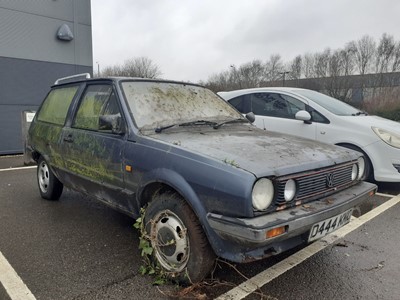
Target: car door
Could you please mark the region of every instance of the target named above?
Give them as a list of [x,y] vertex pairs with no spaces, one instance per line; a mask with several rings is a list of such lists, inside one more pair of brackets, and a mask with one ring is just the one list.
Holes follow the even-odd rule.
[[[79,190],[90,193],[114,205],[122,208],[126,205],[117,198],[124,188],[123,165],[123,154],[125,142],[125,127],[120,108],[118,103],[116,94],[111,84],[93,84],[87,86],[77,107],[76,112],[70,127],[64,128],[63,135],[63,144],[64,164],[69,177],[69,183]],[[102,124],[102,119],[114,116],[119,116],[118,130],[111,130]]]
[[310,139],[315,139],[316,135],[316,128],[315,124],[311,123],[310,124],[300,120],[295,119],[295,116],[298,111],[307,109],[307,104],[301,100],[285,94],[268,92],[256,92],[235,98],[229,101],[234,106],[243,113],[252,112],[256,115],[255,124],[258,127],[267,130],[294,135]]

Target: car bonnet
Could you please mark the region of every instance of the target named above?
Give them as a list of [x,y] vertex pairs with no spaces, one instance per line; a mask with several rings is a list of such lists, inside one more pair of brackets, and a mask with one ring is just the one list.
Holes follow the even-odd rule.
[[353,122],[363,125],[370,128],[372,127],[376,127],[384,129],[390,131],[394,133],[400,134],[400,123],[387,119],[377,116],[366,116],[360,115],[362,116],[350,116],[346,117],[347,120]]
[[241,127],[241,130],[217,130],[211,129],[195,131],[193,130],[176,130],[166,131],[160,134],[152,134],[150,137],[166,142],[177,148],[204,156],[223,162],[252,173],[257,177],[268,176],[278,176],[296,173],[325,167],[345,162],[356,159],[359,156],[354,151],[335,146],[293,136],[270,132],[255,128],[252,126],[231,126],[234,127]]

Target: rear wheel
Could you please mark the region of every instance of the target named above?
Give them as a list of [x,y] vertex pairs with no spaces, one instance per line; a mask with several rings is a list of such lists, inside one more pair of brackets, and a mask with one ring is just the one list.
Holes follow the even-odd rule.
[[63,185],[54,175],[45,159],[41,157],[38,162],[37,173],[37,180],[41,197],[48,200],[58,200],[62,193],[63,189]]
[[146,231],[150,239],[153,250],[153,258],[165,272],[169,279],[185,284],[198,282],[205,278],[210,272],[215,262],[215,255],[209,244],[197,217],[185,200],[173,193],[165,193],[154,197],[146,210],[144,221],[146,226]]

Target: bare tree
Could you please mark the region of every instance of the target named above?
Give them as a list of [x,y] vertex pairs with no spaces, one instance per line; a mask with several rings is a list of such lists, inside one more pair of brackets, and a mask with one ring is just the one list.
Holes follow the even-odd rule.
[[267,81],[273,81],[277,80],[281,77],[280,73],[283,71],[284,67],[281,57],[279,54],[273,54],[266,63],[265,66],[265,72],[264,79]]
[[239,81],[240,88],[249,88],[256,87],[260,86],[260,83],[264,80],[265,68],[261,60],[253,60],[252,62],[246,63],[240,66],[237,72],[238,73]]
[[150,59],[146,57],[140,57],[132,59],[126,61],[125,64],[125,69],[128,74],[133,77],[150,78],[156,78],[162,75],[162,73],[158,66]]
[[128,59],[121,65],[110,66],[103,69],[102,76],[125,76],[129,77],[152,78],[156,78],[162,75],[160,68],[150,59],[146,57],[138,57],[136,58]]
[[330,61],[331,52],[330,48],[326,48],[323,52],[317,52],[314,56],[315,63],[314,66],[314,71],[316,76],[319,77],[327,77],[329,72],[329,59]]
[[348,67],[349,61],[346,60],[349,58],[345,50],[339,49],[334,51],[331,55],[329,59],[329,67],[328,71],[329,75],[325,82],[325,89],[329,95],[335,98],[340,99],[344,101],[349,101],[351,93],[351,89],[350,86],[346,72],[349,72]]
[[235,89],[233,77],[233,72],[231,71],[226,71],[222,72],[219,72],[221,73],[211,75],[206,82],[200,82],[200,84],[205,86],[215,92],[222,91],[228,91],[234,89]]
[[356,66],[358,70],[360,75],[363,75],[369,72],[371,68],[376,50],[376,46],[375,42],[372,37],[368,35],[364,35],[362,38],[355,42],[355,41],[350,42],[349,45],[353,50],[355,54],[356,62]]
[[304,77],[307,78],[311,78],[315,77],[314,66],[315,62],[314,55],[310,53],[306,53],[303,57],[303,69]]
[[227,73],[226,71],[226,75],[229,81],[228,80],[228,84],[227,88],[237,89],[241,89],[242,87],[242,79],[240,73],[235,65],[234,64],[230,66],[231,68]]
[[[328,48],[321,52],[309,53],[297,56],[288,63],[283,62],[280,54],[272,54],[265,63],[258,59],[238,66],[233,65],[227,70],[209,77],[204,84],[216,91],[265,86],[279,85],[281,81],[287,73],[287,80],[298,80],[287,84],[319,90],[324,90],[334,97],[349,102],[355,90],[357,101],[363,101],[364,95],[368,86],[368,92],[365,97],[371,97],[371,89],[374,97],[379,97],[385,91],[387,86],[398,86],[398,77],[383,72],[400,71],[400,41],[395,42],[393,36],[384,33],[377,47],[373,38],[366,35],[355,41],[350,41],[342,49],[332,50]],[[373,71],[379,72],[378,76],[360,76],[348,77],[357,74],[364,75]],[[305,78],[310,80],[300,80]]]
[[400,41],[398,41],[395,46],[393,57],[392,67],[391,68],[391,72],[395,72],[400,70]]
[[280,55],[271,55],[268,61],[264,63],[260,60],[256,59],[250,62],[242,64],[238,67],[231,65],[228,71],[224,71],[209,77],[203,85],[215,91],[229,90],[256,87],[262,86],[267,81],[273,81],[280,78],[280,73],[283,69],[283,64]]
[[341,50],[335,50],[328,58],[328,75],[331,77],[336,77],[340,76],[344,74],[344,63],[343,58],[341,54]]
[[303,64],[302,63],[302,57],[303,56],[299,55],[295,57],[289,65],[288,68],[290,73],[289,74],[289,75],[291,79],[300,79],[302,75]]
[[122,76],[122,72],[121,67],[120,65],[116,65],[112,66],[108,66],[104,68],[103,69],[100,75],[103,76]]
[[347,43],[345,47],[345,48],[340,51],[340,55],[343,63],[343,71],[344,71],[343,75],[345,75],[345,76],[354,74],[355,64],[355,52],[356,50],[352,47],[351,43]]
[[393,59],[396,46],[393,36],[384,33],[381,38],[376,53],[376,73],[381,73],[388,72],[390,63]]

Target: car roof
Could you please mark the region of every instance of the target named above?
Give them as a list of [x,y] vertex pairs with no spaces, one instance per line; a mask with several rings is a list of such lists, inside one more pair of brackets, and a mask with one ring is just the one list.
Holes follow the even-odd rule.
[[86,82],[92,82],[96,81],[96,82],[100,81],[117,82],[129,80],[137,81],[150,82],[148,81],[154,82],[158,82],[171,83],[187,85],[202,86],[197,84],[186,82],[161,79],[142,78],[138,77],[123,77],[115,76],[99,77],[91,78],[89,73],[85,73],[83,74],[79,74],[61,78],[57,79],[52,87],[55,87],[70,84]]
[[219,95],[227,100],[234,98],[241,95],[246,94],[258,92],[283,92],[296,93],[296,91],[305,90],[307,90],[302,88],[288,87],[257,87],[259,88],[254,88],[244,89],[229,91],[224,91],[218,92],[218,96]]

